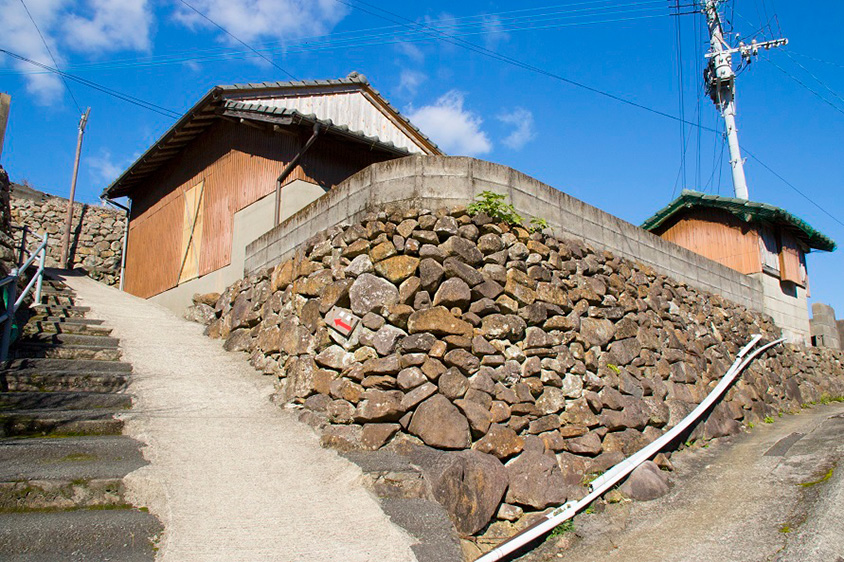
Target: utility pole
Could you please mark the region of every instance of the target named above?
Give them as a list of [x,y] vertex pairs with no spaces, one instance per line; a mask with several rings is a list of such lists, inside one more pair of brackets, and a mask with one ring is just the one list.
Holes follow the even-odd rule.
[[706,87],[710,96],[724,119],[726,135],[730,152],[730,162],[735,193],[736,198],[747,200],[749,196],[744,170],[744,161],[741,156],[736,126],[735,81],[736,75],[732,66],[732,54],[737,53],[749,64],[759,50],[786,45],[789,41],[785,38],[759,42],[753,40],[749,46],[740,42],[738,47],[732,48],[725,38],[718,7],[725,0],[706,0],[704,10],[707,20],[710,39],[710,50],[705,56],[709,59],[705,72]]
[[78,128],[78,136],[72,180],[67,210],[65,226],[62,244],[61,257],[61,266],[68,269],[70,239],[72,223],[73,207],[82,143],[85,129],[90,113],[90,106],[81,117]]
[[11,97],[5,93],[0,93],[0,156],[2,156],[4,142],[5,132],[10,111]]

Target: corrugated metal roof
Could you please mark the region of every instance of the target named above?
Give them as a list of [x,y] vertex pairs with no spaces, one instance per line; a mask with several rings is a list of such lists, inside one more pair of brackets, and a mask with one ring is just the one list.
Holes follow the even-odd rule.
[[399,155],[408,155],[412,153],[406,148],[397,146],[391,142],[384,142],[376,136],[369,136],[360,131],[351,130],[348,126],[335,124],[331,119],[321,119],[313,114],[304,114],[294,109],[250,103],[228,100],[223,104],[224,114],[231,112],[238,112],[238,116],[246,117],[251,115],[257,118],[264,116],[271,116],[279,118],[290,118],[309,123],[318,123],[326,128],[330,132],[341,134]]
[[[142,155],[110,185],[103,190],[102,197],[114,198],[128,195],[134,186],[176,154],[186,145],[202,133],[218,118],[223,106],[237,97],[269,92],[288,93],[292,90],[322,87],[356,86],[370,94],[413,132],[432,154],[444,154],[436,145],[371,86],[365,76],[352,71],[347,77],[339,79],[252,83],[216,86],[210,90]],[[385,143],[380,140],[332,123],[334,132],[374,143],[383,148],[398,153],[409,152],[391,143]],[[317,118],[299,114],[304,119]],[[260,108],[253,108],[258,113]]]
[[834,240],[815,229],[805,221],[780,208],[768,204],[729,197],[707,194],[690,190],[683,190],[680,196],[646,220],[640,225],[643,229],[651,231],[658,228],[675,215],[685,209],[701,208],[715,208],[725,210],[733,214],[745,222],[761,222],[790,227],[811,248],[826,251],[833,251],[837,248]]

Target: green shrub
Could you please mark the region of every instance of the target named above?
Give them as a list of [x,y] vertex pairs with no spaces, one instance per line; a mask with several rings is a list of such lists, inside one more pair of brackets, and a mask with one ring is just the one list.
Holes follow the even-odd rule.
[[515,210],[513,205],[505,202],[506,196],[489,191],[484,191],[477,196],[475,201],[467,206],[467,211],[472,215],[480,213],[484,213],[495,220],[503,222],[511,226],[519,226],[523,224],[523,219]]

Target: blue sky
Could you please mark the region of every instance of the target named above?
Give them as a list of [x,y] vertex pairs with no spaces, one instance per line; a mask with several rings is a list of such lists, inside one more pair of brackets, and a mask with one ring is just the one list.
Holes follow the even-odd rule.
[[[637,225],[685,187],[729,195],[732,189],[726,149],[721,157],[722,137],[706,128],[717,127],[720,119],[701,89],[701,53],[706,49],[702,15],[683,15],[677,22],[665,0],[584,0],[510,3],[485,1],[397,3],[380,0],[187,0],[190,4],[297,78],[332,78],[357,70],[451,154],[468,154],[511,166]],[[751,198],[784,207],[841,243],[844,237],[844,206],[841,184],[844,168],[844,39],[839,28],[844,16],[843,3],[822,0],[807,8],[779,0],[732,0],[723,7],[741,38],[785,35],[791,41],[786,48],[766,53],[738,77],[738,125],[741,145],[813,200],[814,205],[751,158],[746,168]],[[181,114],[214,84],[285,79],[289,77],[176,0],[25,0],[62,70]],[[0,53],[0,89],[14,98],[1,162],[16,182],[24,180],[45,191],[66,196],[69,187],[79,110],[59,77]],[[80,107],[92,106],[79,178],[78,198],[93,203],[102,189],[169,127],[174,120],[71,81],[69,86]],[[681,172],[681,125],[677,122],[542,74],[521,68],[411,29],[379,8],[548,72],[674,116],[682,115],[704,128],[686,127],[685,171]],[[50,57],[19,0],[0,0],[0,47],[53,67]],[[812,297],[833,305],[844,317],[844,296],[840,290],[844,263],[842,250],[809,255]]]

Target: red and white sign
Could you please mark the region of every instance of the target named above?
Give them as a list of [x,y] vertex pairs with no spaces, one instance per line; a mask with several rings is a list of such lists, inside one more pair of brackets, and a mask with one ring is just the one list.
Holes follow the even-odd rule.
[[349,311],[345,309],[334,307],[327,314],[325,318],[326,323],[333,329],[345,337],[349,337],[359,322],[361,320]]

